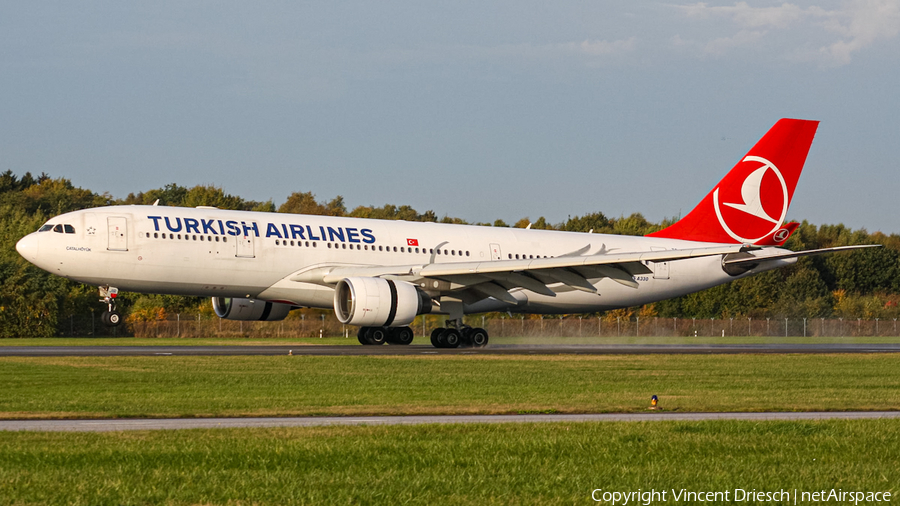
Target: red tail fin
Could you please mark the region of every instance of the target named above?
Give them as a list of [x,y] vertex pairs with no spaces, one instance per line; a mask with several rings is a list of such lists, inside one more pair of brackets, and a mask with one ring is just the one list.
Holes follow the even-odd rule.
[[781,230],[790,202],[817,128],[818,122],[792,119],[780,119],[691,212],[674,224],[648,236],[707,242],[721,243],[778,244],[782,236],[787,237]]

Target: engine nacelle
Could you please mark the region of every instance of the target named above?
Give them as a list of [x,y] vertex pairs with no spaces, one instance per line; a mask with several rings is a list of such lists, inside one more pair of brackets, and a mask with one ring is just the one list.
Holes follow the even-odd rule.
[[255,299],[237,298],[213,297],[212,302],[213,308],[217,316],[223,319],[250,321],[276,321],[283,320],[294,306],[286,304],[269,302]]
[[363,326],[403,326],[409,324],[419,314],[430,313],[432,306],[431,297],[409,282],[369,277],[353,277],[341,280],[335,288],[334,305],[335,314],[341,323]]

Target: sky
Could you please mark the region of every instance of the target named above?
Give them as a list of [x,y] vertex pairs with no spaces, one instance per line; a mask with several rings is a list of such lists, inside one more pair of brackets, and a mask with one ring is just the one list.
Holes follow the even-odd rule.
[[292,192],[313,192],[322,201],[341,194],[348,206],[394,204],[477,222],[545,217],[552,224],[595,211],[613,218],[639,212],[652,221],[686,214],[780,117],[822,121],[787,218],[899,234],[900,163],[897,156],[900,129],[900,0],[769,2],[456,1],[304,2],[155,1],[13,2],[0,3],[0,170],[68,178],[77,186],[118,197],[175,183],[183,186],[214,185],[245,199],[283,203]]

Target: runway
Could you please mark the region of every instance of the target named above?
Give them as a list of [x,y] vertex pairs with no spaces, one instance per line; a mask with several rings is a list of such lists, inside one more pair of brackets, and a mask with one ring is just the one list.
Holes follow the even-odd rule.
[[843,419],[841,420],[900,418],[900,411],[880,411],[876,412],[781,412],[749,413],[675,413],[659,412],[624,414],[561,414],[402,416],[249,418],[129,419],[57,420],[0,420],[0,431],[94,432],[231,428],[300,427],[347,425],[390,425],[504,423],[545,423],[564,422],[573,423],[596,422],[642,422],[727,420],[780,421],[822,420]]
[[767,343],[763,344],[672,344],[550,345],[512,345],[502,344],[479,348],[438,349],[428,345],[391,346],[333,345],[259,346],[243,345],[221,346],[0,346],[0,356],[220,356],[283,355],[326,356],[391,355],[545,355],[571,354],[575,355],[660,354],[819,354],[842,353],[900,353],[900,343],[849,344],[829,343],[793,344]]

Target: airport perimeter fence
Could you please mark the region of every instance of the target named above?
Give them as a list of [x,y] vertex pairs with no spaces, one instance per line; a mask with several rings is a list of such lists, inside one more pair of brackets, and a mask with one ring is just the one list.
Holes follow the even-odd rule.
[[[767,337],[900,337],[900,329],[897,319],[830,318],[712,318],[620,318],[614,319],[598,317],[532,318],[489,318],[476,315],[465,317],[466,325],[485,328],[492,337],[597,337],[604,338],[627,337],[668,337],[709,336],[732,337],[748,336]],[[69,317],[60,322],[60,336],[134,337],[199,338],[233,337],[256,338],[331,338],[338,337],[355,338],[358,327],[342,324],[332,315],[314,315],[271,322],[225,320],[195,313],[170,315],[166,320],[127,323],[115,328],[104,327],[97,314],[90,317]],[[419,317],[410,325],[417,335],[429,335],[432,329],[443,324],[445,317],[438,315],[430,315],[425,318]]]

